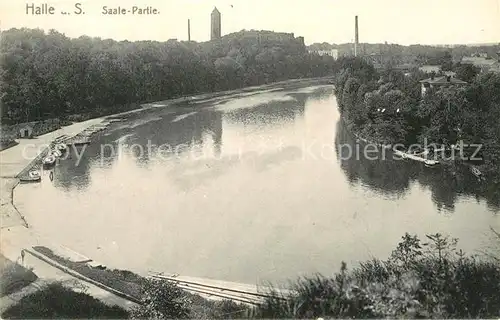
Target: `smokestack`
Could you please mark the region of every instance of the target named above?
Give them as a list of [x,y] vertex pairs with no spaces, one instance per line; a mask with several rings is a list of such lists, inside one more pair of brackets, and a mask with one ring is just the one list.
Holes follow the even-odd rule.
[[190,19],[188,19],[188,41],[191,41],[190,34]]
[[357,56],[359,40],[358,29],[358,17],[356,14],[355,19],[355,38],[354,51],[354,55]]

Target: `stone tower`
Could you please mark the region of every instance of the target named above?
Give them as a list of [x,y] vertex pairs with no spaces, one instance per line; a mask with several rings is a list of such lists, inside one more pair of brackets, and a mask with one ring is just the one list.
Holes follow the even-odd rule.
[[221,37],[221,14],[215,6],[214,9],[211,14],[211,40],[217,39]]

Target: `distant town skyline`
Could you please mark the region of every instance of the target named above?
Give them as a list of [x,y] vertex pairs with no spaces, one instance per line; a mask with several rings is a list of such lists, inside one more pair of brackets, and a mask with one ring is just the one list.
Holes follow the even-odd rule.
[[62,15],[58,13],[62,10],[73,12],[75,3],[67,0],[57,0],[46,4],[55,7],[55,15],[34,15],[26,14],[26,2],[2,1],[0,5],[0,26],[2,30],[25,27],[29,28],[54,29],[71,37],[78,37],[82,35],[119,40],[148,40],[165,41],[169,39],[187,40],[186,21],[190,18],[191,26],[191,41],[209,41],[211,35],[210,24],[210,14],[215,6],[222,13],[223,35],[245,29],[267,30],[279,32],[290,32],[298,36],[304,36],[306,44],[321,42],[336,43],[348,43],[354,41],[354,16],[359,15],[359,43],[431,44],[463,44],[500,43],[500,0],[404,0],[352,0],[348,1],[332,0],[312,0],[290,4],[283,0],[264,1],[222,0],[207,1],[195,0],[150,0],[143,6],[155,8],[161,13],[154,15],[102,15],[103,6],[110,8],[120,7],[128,9],[138,3],[131,0],[111,0],[107,1],[87,0],[80,5],[85,11],[85,15]]

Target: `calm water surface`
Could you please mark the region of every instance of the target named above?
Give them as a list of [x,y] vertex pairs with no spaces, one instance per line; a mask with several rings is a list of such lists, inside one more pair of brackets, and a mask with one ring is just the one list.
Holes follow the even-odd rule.
[[460,238],[460,246],[469,252],[482,249],[492,244],[489,227],[500,227],[498,200],[478,193],[478,182],[466,175],[460,178],[451,176],[439,168],[426,168],[418,164],[391,160],[370,161],[362,157],[346,159],[344,145],[355,146],[356,142],[343,126],[331,87],[310,87],[297,90],[265,91],[193,104],[155,108],[128,116],[99,135],[84,152],[79,164],[73,151],[71,159],[63,160],[53,169],[54,181],[49,180],[46,171],[42,183],[20,185],[15,192],[15,203],[36,231],[111,267],[130,269],[141,272],[160,271],[241,282],[279,281],[318,272],[328,275],[337,270],[342,260],[352,264],[371,257],[387,258],[405,232],[420,234],[440,232]]

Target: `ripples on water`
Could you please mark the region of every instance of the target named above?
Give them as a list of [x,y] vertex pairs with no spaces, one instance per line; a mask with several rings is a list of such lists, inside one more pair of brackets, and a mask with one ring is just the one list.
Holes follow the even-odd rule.
[[316,272],[328,274],[337,270],[342,259],[352,264],[374,256],[384,258],[393,250],[402,235],[407,232],[420,234],[442,232],[460,238],[462,247],[470,252],[490,244],[489,227],[499,227],[498,196],[466,174],[452,175],[439,168],[428,168],[404,161],[355,159],[343,159],[340,145],[357,143],[341,122],[331,87],[309,87],[296,90],[242,94],[236,98],[217,98],[204,103],[158,108],[131,114],[99,136],[85,150],[80,163],[76,165],[76,154],[58,164],[54,171],[54,182],[49,181],[47,171],[41,184],[18,186],[15,196],[17,206],[36,229],[73,249],[111,266],[145,272],[149,270],[175,272],[186,275],[253,283],[265,280],[278,281]]

